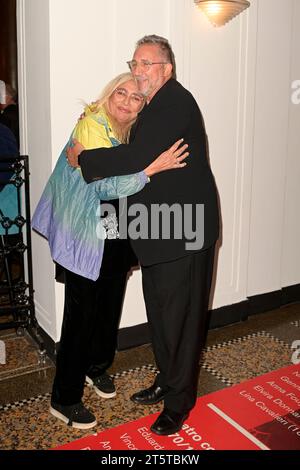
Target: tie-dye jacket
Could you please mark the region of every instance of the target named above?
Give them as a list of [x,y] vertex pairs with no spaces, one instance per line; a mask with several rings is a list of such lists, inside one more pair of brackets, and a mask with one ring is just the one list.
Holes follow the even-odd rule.
[[61,153],[54,170],[48,181],[36,208],[32,220],[32,228],[47,238],[50,248],[52,259],[67,269],[84,277],[95,280],[99,277],[104,248],[105,231],[101,223],[99,206],[101,201],[125,197],[142,190],[149,180],[143,171],[132,175],[110,177],[87,184],[83,179],[80,169],[71,168],[67,163],[65,151],[72,137],[76,138],[86,149],[100,147],[111,147],[119,144],[113,134],[109,120],[103,109],[97,113],[92,112],[92,108],[86,108],[86,117],[78,122],[69,141]]

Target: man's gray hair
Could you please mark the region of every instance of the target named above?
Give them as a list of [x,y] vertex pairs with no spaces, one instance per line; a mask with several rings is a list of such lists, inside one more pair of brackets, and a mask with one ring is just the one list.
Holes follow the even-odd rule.
[[175,56],[173,51],[169,42],[166,38],[158,36],[159,35],[147,35],[142,38],[137,42],[136,46],[137,48],[140,46],[147,44],[153,45],[157,45],[159,47],[162,54],[166,61],[167,60],[172,66],[172,78],[176,79],[176,67]]

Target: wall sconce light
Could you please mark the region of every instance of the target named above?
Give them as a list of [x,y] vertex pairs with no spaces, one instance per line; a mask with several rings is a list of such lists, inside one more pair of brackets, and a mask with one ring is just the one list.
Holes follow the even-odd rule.
[[205,13],[211,23],[216,27],[222,26],[246,9],[250,6],[250,2],[246,0],[194,0],[195,4]]

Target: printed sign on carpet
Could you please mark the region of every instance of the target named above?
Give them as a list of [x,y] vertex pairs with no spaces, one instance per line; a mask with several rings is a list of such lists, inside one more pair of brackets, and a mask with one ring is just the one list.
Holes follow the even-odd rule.
[[179,432],[169,436],[157,436],[150,431],[150,427],[158,414],[151,415],[90,436],[85,437],[55,449],[60,450],[166,450],[186,451],[191,450],[300,450],[300,365],[292,365],[241,383],[232,387],[203,396],[199,398],[195,407]]

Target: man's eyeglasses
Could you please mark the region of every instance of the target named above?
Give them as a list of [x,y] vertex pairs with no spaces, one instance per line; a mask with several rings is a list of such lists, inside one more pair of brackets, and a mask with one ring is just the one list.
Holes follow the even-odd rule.
[[146,60],[142,60],[139,62],[135,60],[130,60],[132,61],[127,61],[127,63],[131,71],[134,71],[138,66],[142,67],[145,71],[148,71],[151,67],[152,65],[161,64],[166,64],[169,62],[153,62]]
[[143,96],[136,93],[133,93],[129,95],[127,91],[123,88],[120,87],[115,89],[113,94],[118,101],[127,100],[125,101],[129,100],[132,103],[136,105],[141,105],[144,101],[144,100]]

